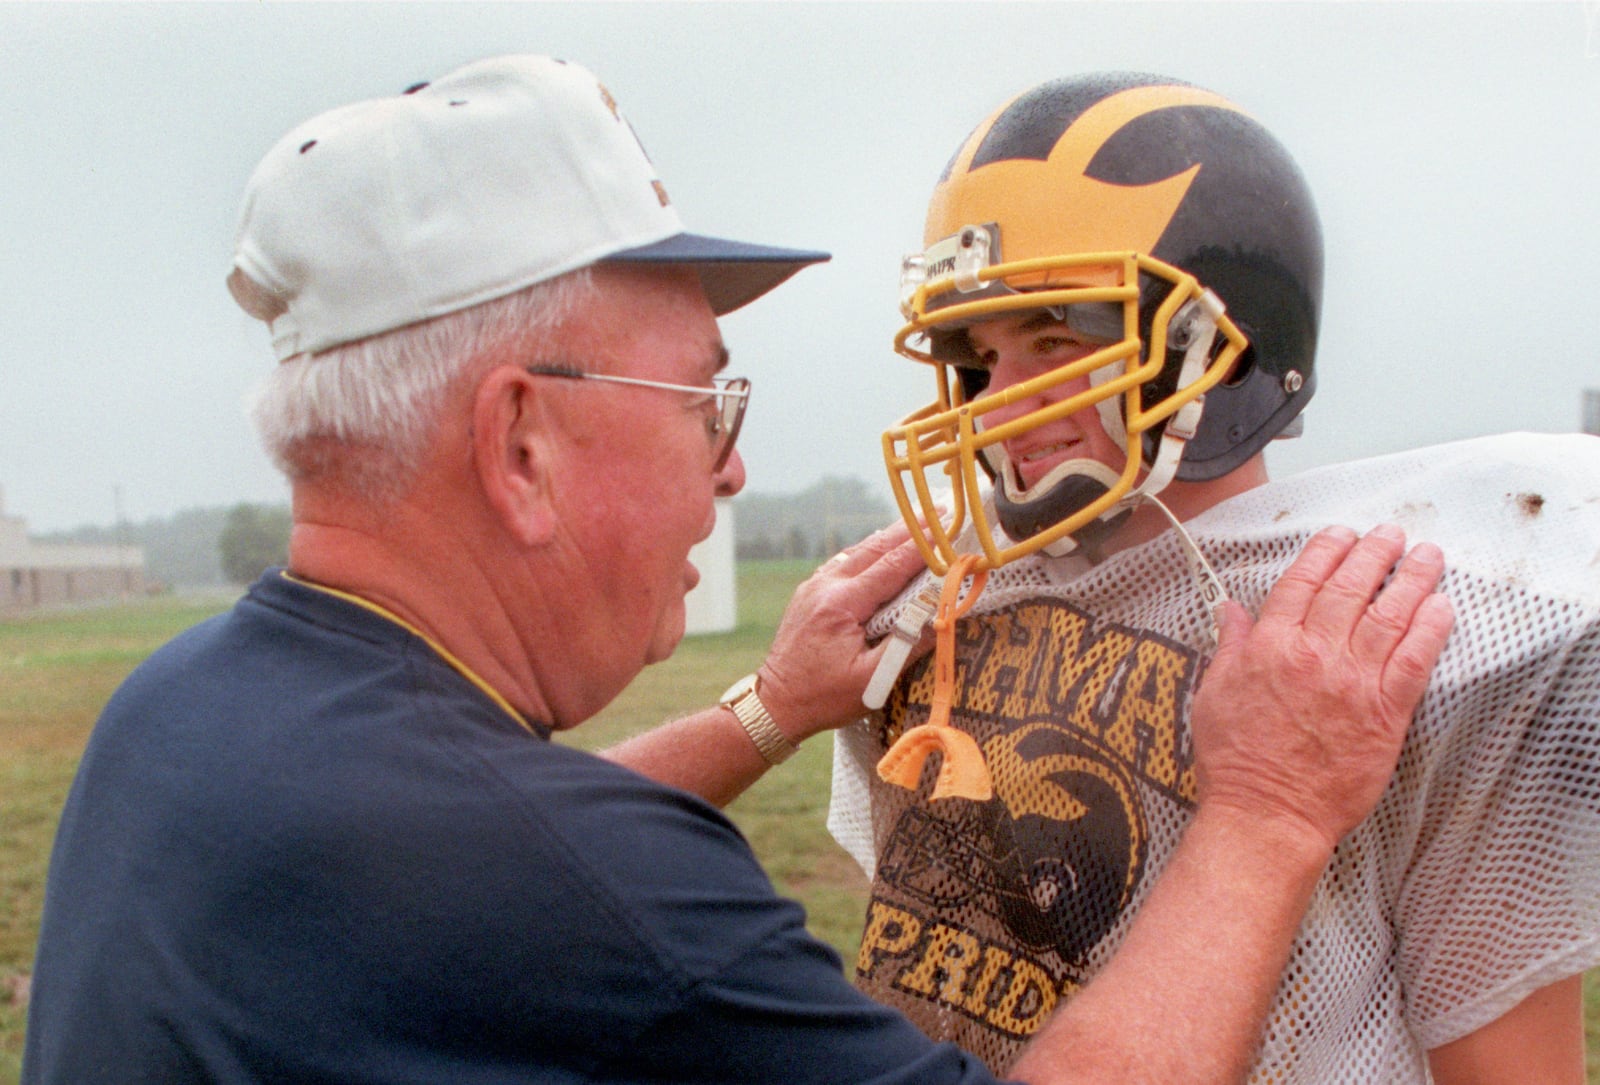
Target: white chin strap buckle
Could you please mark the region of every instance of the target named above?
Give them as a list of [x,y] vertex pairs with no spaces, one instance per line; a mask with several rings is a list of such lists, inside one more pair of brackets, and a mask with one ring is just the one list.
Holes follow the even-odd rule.
[[902,671],[911,650],[919,641],[923,631],[937,609],[938,595],[934,587],[929,587],[907,602],[893,628],[887,645],[863,694],[862,702],[865,707],[874,711],[881,709]]
[[[1185,304],[1171,322],[1169,336],[1173,345],[1184,347],[1185,353],[1175,391],[1185,390],[1203,375],[1209,362],[1217,332],[1217,322],[1225,310],[1222,302],[1211,290],[1205,290],[1196,298]],[[1203,414],[1205,395],[1200,395],[1185,404],[1165,423],[1160,444],[1148,475],[1139,488],[1140,494],[1149,495],[1161,492],[1173,479],[1187,443],[1197,433]]]

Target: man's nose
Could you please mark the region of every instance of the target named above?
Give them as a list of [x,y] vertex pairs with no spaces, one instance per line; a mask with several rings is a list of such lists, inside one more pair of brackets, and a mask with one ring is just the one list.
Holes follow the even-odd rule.
[[719,497],[732,497],[741,491],[746,483],[746,471],[739,450],[735,447],[722,467],[715,476],[715,494]]

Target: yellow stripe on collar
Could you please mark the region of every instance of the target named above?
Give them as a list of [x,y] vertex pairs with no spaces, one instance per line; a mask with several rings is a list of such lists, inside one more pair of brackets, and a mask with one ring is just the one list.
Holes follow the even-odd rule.
[[304,579],[284,570],[281,575],[289,581],[341,599],[363,608],[391,622],[418,637],[455,670],[488,697],[530,733],[539,734],[538,730],[494,688],[467,665],[434,639],[407,621],[378,604],[354,594]]

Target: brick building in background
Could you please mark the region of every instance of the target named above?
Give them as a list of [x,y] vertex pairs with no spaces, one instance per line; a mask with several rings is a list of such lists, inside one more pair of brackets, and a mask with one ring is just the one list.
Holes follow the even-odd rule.
[[142,549],[133,546],[35,542],[28,536],[26,520],[6,514],[0,493],[0,616],[94,602],[115,601],[146,593],[145,561]]

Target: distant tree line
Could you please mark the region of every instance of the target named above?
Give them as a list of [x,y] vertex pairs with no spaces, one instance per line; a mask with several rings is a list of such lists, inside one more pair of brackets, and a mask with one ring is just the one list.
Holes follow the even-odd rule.
[[742,494],[733,500],[736,558],[742,560],[827,557],[889,523],[894,514],[890,504],[858,478],[829,476],[800,493],[776,495],[753,493]]
[[[215,587],[248,584],[265,568],[286,563],[291,513],[286,505],[240,504],[225,508],[197,508],[118,527],[87,526],[41,537],[41,541],[123,544],[139,547],[145,553],[147,581],[172,587]],[[824,558],[891,522],[895,514],[890,504],[856,477],[827,477],[802,492],[787,494],[744,493],[733,500],[737,560]]]
[[266,568],[286,563],[290,516],[287,505],[258,505],[241,503],[230,508],[198,508],[180,511],[172,516],[109,527],[89,526],[43,536],[40,541],[130,545],[143,549],[147,582],[170,587],[216,587],[249,583]]
[[229,510],[218,540],[218,552],[223,573],[229,582],[240,585],[249,584],[268,568],[287,565],[288,547],[292,521],[288,507],[239,504]]

